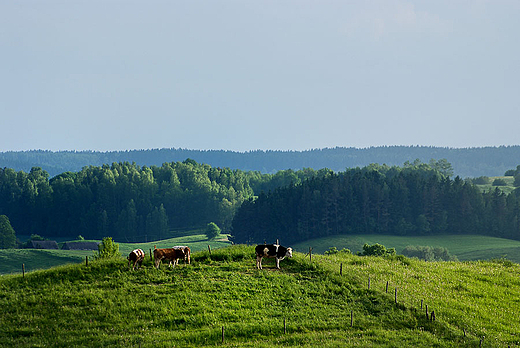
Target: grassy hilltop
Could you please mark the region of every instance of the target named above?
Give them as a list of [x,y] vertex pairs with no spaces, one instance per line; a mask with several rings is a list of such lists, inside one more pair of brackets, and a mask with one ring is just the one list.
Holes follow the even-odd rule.
[[[510,262],[425,262],[401,257],[361,257],[342,253],[330,256],[313,255],[311,262],[302,252],[281,262],[282,270],[275,270],[273,260],[264,261],[264,270],[256,270],[253,247],[238,245],[214,250],[210,256],[207,250],[194,253],[192,265],[181,265],[173,269],[163,266],[158,271],[146,260],[142,269],[131,271],[122,259],[62,266],[21,275],[9,275],[0,277],[0,313],[3,323],[0,327],[0,347],[76,346],[91,347],[109,346],[132,347],[270,347],[275,346],[308,347],[476,347],[506,347],[520,344],[520,328],[517,324],[520,299],[520,266]],[[426,320],[426,305],[429,312],[435,311],[435,321]]]

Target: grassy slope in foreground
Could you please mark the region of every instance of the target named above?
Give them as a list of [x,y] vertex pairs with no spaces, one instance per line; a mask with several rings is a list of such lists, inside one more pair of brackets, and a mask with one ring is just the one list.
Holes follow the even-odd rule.
[[[293,259],[282,261],[282,271],[273,269],[273,261],[264,261],[264,270],[255,270],[253,248],[238,245],[214,251],[210,258],[207,251],[195,253],[193,265],[182,265],[172,270],[166,268],[154,269],[148,261],[141,270],[129,271],[124,260],[94,262],[89,265],[70,265],[28,274],[24,277],[11,275],[0,278],[0,305],[3,324],[0,328],[1,345],[7,347],[52,346],[61,347],[78,346],[165,347],[180,346],[269,347],[275,346],[324,347],[453,347],[478,346],[480,337],[485,336],[484,347],[502,347],[519,342],[518,314],[520,286],[520,266],[508,263],[429,263],[403,258],[365,258],[351,255],[315,256],[312,264],[298,252]],[[427,321],[419,303],[420,298],[436,313],[436,322]],[[398,288],[398,304],[394,304],[394,287]],[[225,343],[221,343],[222,326],[225,328]],[[343,276],[339,275],[339,263],[343,263]],[[385,292],[386,280],[390,283],[391,291]],[[351,310],[354,314],[353,328],[350,319]],[[283,323],[285,318],[287,331],[284,335]],[[370,275],[371,289],[366,285]]]
[[322,253],[331,247],[335,246],[339,250],[343,248],[349,249],[354,253],[362,250],[364,244],[367,243],[371,245],[377,243],[381,244],[388,248],[395,248],[398,254],[408,245],[416,245],[447,248],[451,254],[456,255],[460,261],[497,259],[504,257],[516,263],[520,263],[520,241],[476,235],[453,235],[405,237],[397,236],[366,234],[364,235],[340,235],[314,239],[292,245],[297,250],[303,252],[308,252],[309,247],[312,247],[314,253]]

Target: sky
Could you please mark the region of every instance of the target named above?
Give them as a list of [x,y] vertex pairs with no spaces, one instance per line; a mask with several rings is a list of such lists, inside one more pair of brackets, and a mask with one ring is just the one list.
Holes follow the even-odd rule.
[[179,1],[171,0],[25,0],[0,2],[0,152],[41,149],[54,151],[73,150],[109,151],[164,148],[246,151],[255,150],[305,150],[330,147],[358,147],[413,145],[461,148],[520,144],[520,0],[451,0],[419,1],[391,0],[312,1],[302,0]]

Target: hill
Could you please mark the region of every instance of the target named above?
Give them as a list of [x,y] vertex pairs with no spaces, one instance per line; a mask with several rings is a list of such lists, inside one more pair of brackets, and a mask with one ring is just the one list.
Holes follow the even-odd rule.
[[[147,262],[137,271],[129,270],[124,260],[99,261],[86,265],[71,265],[30,273],[25,276],[4,276],[0,278],[0,311],[3,321],[0,331],[3,346],[30,347],[51,345],[55,347],[81,346],[86,347],[111,346],[138,347],[205,347],[218,345],[225,347],[269,347],[274,346],[319,347],[477,347],[502,347],[518,344],[520,329],[516,323],[518,302],[520,267],[514,264],[482,262],[456,263],[451,262],[429,263],[399,257],[389,258],[361,257],[350,255],[316,256],[311,260],[296,252],[294,258],[282,261],[280,271],[273,269],[273,262],[264,261],[264,270],[255,270],[252,247],[238,245],[215,251],[210,257],[207,251],[195,253],[192,265],[156,270]],[[430,319],[435,312],[435,321]]]
[[83,167],[91,165],[99,166],[116,162],[134,162],[141,166],[161,165],[167,162],[183,161],[188,158],[217,167],[272,173],[286,169],[312,168],[317,169],[328,168],[335,171],[342,171],[347,168],[362,167],[374,163],[393,165],[401,165],[407,161],[413,162],[416,158],[427,164],[432,159],[447,159],[453,166],[454,174],[463,177],[498,176],[520,164],[520,146],[481,147],[477,148],[458,148],[415,146],[379,146],[381,147],[358,148],[337,147],[302,151],[264,151],[260,150],[245,152],[218,150],[195,150],[171,148],[104,152],[86,151],[60,151],[56,152],[41,150],[0,152],[0,168],[6,167],[29,172],[32,167],[40,167],[49,173],[51,177],[69,171],[80,171]]

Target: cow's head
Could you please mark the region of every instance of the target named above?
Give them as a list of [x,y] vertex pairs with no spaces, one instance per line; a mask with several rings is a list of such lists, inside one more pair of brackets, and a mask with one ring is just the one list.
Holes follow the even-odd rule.
[[292,257],[292,248],[290,247],[288,249],[287,247],[286,255],[284,256],[288,257]]

